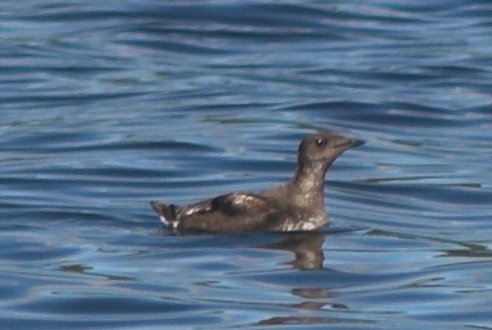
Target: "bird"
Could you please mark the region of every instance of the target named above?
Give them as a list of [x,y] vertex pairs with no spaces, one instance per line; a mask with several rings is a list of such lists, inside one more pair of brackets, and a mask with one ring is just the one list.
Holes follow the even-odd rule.
[[364,141],[357,139],[349,138],[337,133],[326,132],[307,135],[299,144],[297,155],[297,166],[292,179],[286,183],[269,189],[256,192],[234,192],[222,195],[187,205],[164,204],[157,201],[150,201],[152,208],[156,211],[164,225],[172,230],[185,233],[237,233],[261,231],[268,232],[292,232],[315,231],[328,223],[328,217],[324,203],[324,196],[325,176],[328,169],[335,160],[348,149],[362,145]]

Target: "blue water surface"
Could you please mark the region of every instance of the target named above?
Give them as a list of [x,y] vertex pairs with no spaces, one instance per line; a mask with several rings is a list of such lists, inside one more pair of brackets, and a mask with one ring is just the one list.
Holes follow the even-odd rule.
[[[492,4],[488,1],[236,1],[78,0],[20,1],[7,0],[0,3],[0,279],[0,329],[216,329],[221,328],[298,329],[492,329]],[[294,171],[297,145],[304,135],[322,130],[335,131],[366,140],[366,146],[346,152],[333,166],[327,176],[325,202],[331,218],[330,226],[316,233],[181,236],[164,230],[147,202],[154,199],[180,204],[236,190],[254,191],[287,181]]]

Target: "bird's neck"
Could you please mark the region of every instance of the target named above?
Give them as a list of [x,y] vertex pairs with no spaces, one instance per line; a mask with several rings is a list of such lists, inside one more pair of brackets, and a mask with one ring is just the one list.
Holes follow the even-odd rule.
[[300,163],[297,168],[292,183],[296,196],[301,196],[299,201],[303,204],[309,203],[323,204],[324,180],[327,169],[329,165],[321,162],[313,162],[309,163]]

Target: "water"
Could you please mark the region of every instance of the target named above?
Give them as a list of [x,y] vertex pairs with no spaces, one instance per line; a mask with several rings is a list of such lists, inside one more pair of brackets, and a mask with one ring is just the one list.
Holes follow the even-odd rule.
[[[332,1],[328,2],[212,1],[3,1],[0,5],[0,187],[0,329],[202,328],[419,329],[492,329],[492,208],[492,70],[491,6],[488,1]],[[326,204],[331,216],[331,226],[318,233],[176,236],[164,231],[147,203],[152,199],[182,204],[233,190],[258,190],[286,181],[292,174],[298,141],[306,134],[320,129],[333,130],[367,140],[366,146],[346,152],[334,165],[327,179]]]

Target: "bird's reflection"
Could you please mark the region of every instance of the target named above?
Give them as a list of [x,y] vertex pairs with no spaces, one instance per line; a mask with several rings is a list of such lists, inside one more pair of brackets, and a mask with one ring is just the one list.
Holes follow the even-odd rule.
[[[324,261],[323,245],[326,237],[325,234],[317,232],[308,233],[295,233],[283,234],[281,240],[261,247],[265,248],[278,250],[291,251],[295,258],[289,263],[296,269],[304,271],[320,270],[324,269],[323,265]],[[294,295],[301,298],[302,302],[291,305],[295,309],[307,311],[318,311],[329,306],[330,309],[348,309],[346,305],[335,302],[336,297],[324,288],[316,288],[303,287],[299,288],[292,288],[290,292]],[[339,320],[326,317],[314,316],[305,316],[294,315],[284,316],[275,316],[261,320],[254,324],[255,326],[276,325],[296,325],[319,324],[328,324],[340,321]]]
[[285,234],[284,238],[278,242],[277,242],[263,246],[264,248],[289,251],[293,252],[295,257],[291,263],[294,268],[301,270],[318,270],[323,268],[324,256],[322,246],[325,240],[325,236],[323,234],[316,232],[310,233],[293,233]]

